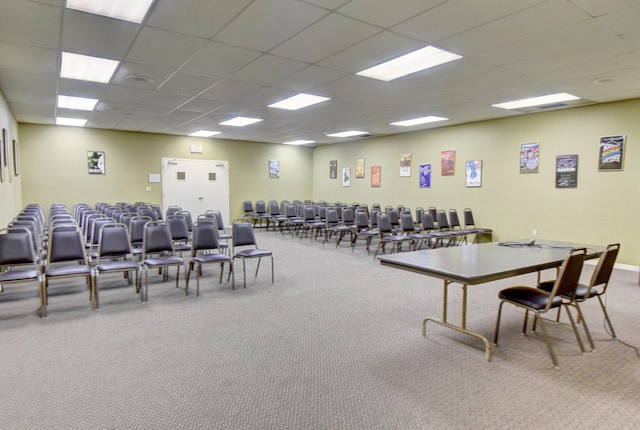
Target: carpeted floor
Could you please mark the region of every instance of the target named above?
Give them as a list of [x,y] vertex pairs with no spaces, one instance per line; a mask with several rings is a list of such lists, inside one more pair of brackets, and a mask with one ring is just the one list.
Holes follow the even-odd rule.
[[[241,262],[238,266],[237,291],[232,292],[229,283],[217,284],[218,267],[206,267],[200,298],[195,297],[195,279],[190,297],[156,275],[150,276],[149,303],[144,305],[119,275],[100,278],[101,311],[92,312],[88,293],[80,282],[68,286],[59,281],[52,286],[47,320],[36,317],[37,286],[20,289],[8,286],[0,296],[0,388],[3,429],[338,429],[469,429],[588,428],[627,429],[640,427],[640,360],[636,350],[612,339],[606,332],[596,300],[583,306],[598,350],[582,356],[568,324],[548,324],[561,369],[553,368],[541,336],[520,336],[521,312],[505,305],[500,341],[491,363],[486,362],[481,342],[430,324],[426,338],[420,334],[423,317],[441,315],[441,281],[381,266],[360,245],[353,254],[348,246],[339,247],[261,231],[256,234],[262,248],[274,250],[276,281],[272,286],[267,263],[256,278],[249,276],[247,290],[242,290]],[[636,272],[615,271],[607,303],[619,339],[640,347],[639,289]],[[470,288],[468,326],[492,338],[498,303],[499,289],[516,284],[534,284],[535,274]],[[588,279],[593,266],[585,266],[584,279]],[[456,303],[460,296],[454,293],[450,300]],[[458,316],[455,306],[449,318]]]

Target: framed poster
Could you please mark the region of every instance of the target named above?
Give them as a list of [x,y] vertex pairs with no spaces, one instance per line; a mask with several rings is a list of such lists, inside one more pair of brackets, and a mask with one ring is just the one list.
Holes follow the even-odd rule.
[[5,176],[4,157],[4,151],[3,149],[4,145],[4,140],[0,141],[0,182],[4,182],[5,180]]
[[419,187],[422,188],[430,188],[431,174],[431,164],[420,164],[419,167]]
[[342,182],[342,186],[345,187],[349,187],[350,185],[351,174],[350,170],[352,170],[349,168],[344,168],[343,171]]
[[441,152],[441,175],[444,176],[454,175],[455,159],[455,150],[447,150]]
[[374,187],[380,187],[381,181],[381,166],[372,166],[371,169],[371,186]]
[[578,154],[572,154],[570,155],[560,155],[556,156],[556,188],[577,188],[578,161]]
[[401,154],[400,159],[400,176],[402,177],[406,177],[410,176],[411,172],[411,154]]
[[20,175],[20,166],[19,147],[18,142],[14,139],[12,143],[13,143],[13,154],[14,172],[16,176]]
[[521,144],[520,153],[520,173],[538,173],[539,165],[539,144],[540,143],[536,142],[531,143]]
[[330,163],[330,179],[337,179],[337,160],[330,160],[329,165]]
[[614,135],[612,136],[605,136],[600,138],[599,149],[599,160],[598,171],[619,171],[623,170],[623,162],[625,146],[625,135]]
[[357,158],[355,161],[355,177],[358,178],[364,178],[365,176],[365,170],[364,172],[365,166],[365,159],[363,158]]
[[466,187],[480,187],[482,184],[482,160],[470,160],[466,162]]
[[89,174],[105,174],[105,153],[102,151],[87,151],[88,171]]
[[280,176],[280,161],[278,160],[269,160],[269,178],[279,178]]

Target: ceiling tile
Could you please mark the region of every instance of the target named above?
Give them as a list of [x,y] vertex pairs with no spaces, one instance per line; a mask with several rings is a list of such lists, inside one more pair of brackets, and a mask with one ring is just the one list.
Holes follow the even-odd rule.
[[225,79],[203,93],[199,96],[205,98],[223,101],[232,101],[240,98],[260,88],[260,85],[245,82],[235,81],[229,79]]
[[199,94],[205,91],[220,81],[221,79],[186,73],[178,72],[173,75],[160,86],[156,89],[159,91],[176,94],[180,94],[194,96]]
[[126,61],[136,63],[177,70],[207,42],[203,39],[149,27],[145,27],[141,32],[131,48],[130,52],[126,57]]
[[[208,43],[199,50],[181,69],[181,71],[193,73],[208,76],[224,78],[228,77],[263,54],[257,51],[241,48],[218,42],[213,41]],[[219,60],[224,58],[224,62]]]
[[311,91],[317,87],[346,76],[348,73],[330,69],[328,68],[312,65],[291,74],[282,79],[272,83],[271,86],[298,92],[304,92]]
[[59,49],[60,45],[60,25],[62,21],[62,9],[41,3],[37,3],[30,1],[3,1],[1,14],[2,18],[2,23],[0,26],[0,40],[5,41],[45,48]]
[[[170,77],[175,71],[171,69],[163,68],[126,62],[122,62],[118,68],[111,81],[113,84],[144,89],[155,89]],[[145,81],[145,78],[150,78],[150,81]]]
[[597,17],[598,22],[602,23],[617,34],[622,35],[632,33],[638,31],[638,23],[640,20],[640,4],[634,7],[625,9]]
[[306,63],[296,61],[267,54],[265,54],[233,75],[231,79],[263,85],[268,85],[306,67]]
[[389,28],[447,1],[448,0],[402,0],[402,7],[389,7],[389,0],[352,0],[338,10],[339,13],[383,28]]
[[32,72],[36,71],[41,74],[57,76],[58,72],[58,60],[60,57],[59,51],[51,49],[0,41],[0,68],[16,71]]

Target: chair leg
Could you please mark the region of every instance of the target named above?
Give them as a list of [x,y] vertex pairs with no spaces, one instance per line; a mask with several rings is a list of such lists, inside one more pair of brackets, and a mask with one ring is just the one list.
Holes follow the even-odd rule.
[[[582,353],[584,355],[585,351],[583,343],[579,333],[575,322],[568,306],[570,305],[564,305],[566,308],[566,312],[570,321],[571,326]],[[588,331],[585,325],[585,329],[588,338],[593,349],[592,341]],[[581,314],[580,310],[581,309],[577,308],[578,314],[579,315]],[[583,324],[585,323],[583,320]]]
[[597,298],[599,302],[604,315],[605,319],[610,330],[611,334],[614,339],[616,338],[616,335],[613,327],[605,307],[600,295],[598,295]]
[[551,341],[548,335],[546,328],[546,326],[542,318],[536,313],[536,317],[540,320],[540,326],[543,336],[544,339],[547,345],[548,351],[552,360],[553,364],[555,368],[558,368],[558,362],[552,346]]
[[40,283],[40,316],[41,318],[45,318],[48,316],[47,311],[47,286],[46,281],[44,281]]
[[95,276],[91,276],[90,279],[91,285],[92,307],[94,311],[100,310],[99,309],[99,303],[97,285],[97,277]]
[[246,289],[246,267],[245,260],[244,258],[242,259],[243,265],[243,288]]
[[499,333],[499,326],[501,318],[501,314],[503,305],[506,302],[502,301],[501,301],[499,305],[494,332],[493,344],[497,345]]
[[272,285],[274,282],[274,266],[273,255],[271,255],[271,269]]
[[260,266],[261,258],[258,258],[258,259],[255,275],[254,277],[257,277],[258,275],[259,268]]

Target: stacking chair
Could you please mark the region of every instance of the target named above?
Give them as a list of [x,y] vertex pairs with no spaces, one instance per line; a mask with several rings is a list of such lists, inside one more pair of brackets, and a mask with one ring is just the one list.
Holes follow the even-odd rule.
[[44,318],[48,316],[47,310],[48,300],[48,291],[51,281],[61,279],[65,279],[77,277],[84,277],[90,292],[90,299],[93,304],[93,309],[97,310],[97,297],[91,281],[91,268],[86,253],[85,245],[83,237],[79,227],[70,225],[62,225],[54,227],[50,230],[46,266],[44,272],[44,280],[41,297],[41,309],[40,316]]
[[138,208],[137,212],[138,216],[143,216],[151,218],[152,221],[158,221],[158,213],[154,208],[147,206],[142,206]]
[[286,204],[284,210],[285,220],[284,227],[281,232],[284,237],[285,230],[289,230],[293,239],[294,233],[297,234],[299,229],[303,224],[303,218],[299,217],[296,210],[296,206],[293,204]]
[[187,229],[191,234],[193,227],[193,220],[190,212],[182,210],[176,214],[184,217],[187,225]]
[[435,227],[430,213],[423,211],[420,212],[421,217],[420,224],[420,231],[415,233],[410,234],[410,236],[414,241],[414,250],[422,249],[423,245],[426,243],[429,248],[435,247],[435,243],[438,239],[438,235],[433,233],[435,233]]
[[449,209],[449,225],[451,230],[455,232],[458,236],[458,244],[463,244],[461,243],[468,244],[467,236],[474,233],[474,229],[470,228],[462,228],[459,219],[456,209]]
[[269,203],[269,222],[273,227],[274,232],[277,232],[275,228],[279,228],[282,232],[283,225],[286,221],[286,217],[280,210],[280,206],[276,200],[270,200]]
[[492,240],[492,229],[488,228],[483,228],[477,227],[475,223],[473,214],[471,208],[465,208],[463,212],[464,220],[464,228],[473,230],[473,233],[475,233],[475,237],[473,243],[478,243],[484,241],[483,238],[487,238],[490,243]]
[[[615,332],[601,297],[606,293],[607,288],[620,247],[620,243],[614,243],[608,245],[599,260],[592,274],[589,284],[579,284],[575,292],[574,302],[577,308],[581,302],[594,297],[598,299],[601,308],[606,322],[613,338],[617,338]],[[555,281],[547,281],[539,284],[539,288],[549,292],[553,289]],[[588,331],[585,320],[583,325],[587,334],[592,350],[595,348],[591,337]],[[559,320],[560,313],[555,320]]]
[[191,271],[196,270],[196,296],[199,296],[200,287],[199,280],[202,270],[202,266],[206,264],[220,264],[220,284],[222,281],[225,263],[229,263],[229,270],[232,277],[232,290],[235,290],[235,281],[232,258],[220,252],[218,233],[218,228],[214,221],[202,220],[204,221],[198,221],[194,224],[191,253],[191,258],[186,275],[186,288],[188,289],[189,280]]
[[365,211],[363,210],[357,210],[355,213],[354,236],[351,243],[352,249],[352,253],[355,248],[357,241],[360,237],[364,238],[366,242],[366,249],[370,255],[370,246],[372,238],[378,236],[378,230],[370,228],[369,220]]
[[[452,232],[446,231],[439,231],[437,228],[432,215],[430,211],[428,212],[423,212],[422,219],[422,230],[428,232],[429,236],[428,240],[429,246],[434,248],[440,246],[445,246],[449,244],[453,238]],[[420,247],[424,244],[422,243]]]
[[385,245],[390,243],[392,246],[390,253],[399,250],[402,243],[408,243],[412,245],[413,239],[409,236],[401,234],[396,234],[392,227],[389,215],[384,213],[380,213],[377,218],[378,226],[377,228],[378,232],[379,242],[373,258],[375,259],[380,249],[384,252]]
[[[438,210],[436,220],[439,232],[445,233],[445,237],[442,238],[442,245],[447,246],[452,246],[461,244],[462,238],[466,236],[467,233],[463,232],[460,230],[455,230],[450,226],[446,212],[443,210]],[[446,237],[449,240],[445,243],[443,242]]]
[[[163,279],[166,280],[168,267],[176,267],[176,289],[179,285],[180,267],[184,267],[186,272],[186,264],[182,258],[174,255],[173,243],[169,226],[165,221],[151,221],[146,224],[144,228],[143,247],[144,287],[142,293],[143,302],[148,302],[148,270],[153,269],[157,269],[163,273]],[[188,288],[185,288],[185,295],[188,295]]]
[[11,229],[4,229],[0,230],[0,293],[5,285],[37,282],[42,308],[43,290],[43,283],[39,263],[33,248],[33,239],[31,233],[27,228],[15,227]]
[[255,206],[255,212],[253,216],[253,226],[255,227],[259,220],[259,227],[262,227],[263,220],[266,220],[267,224],[266,226],[268,231],[269,221],[269,215],[267,211],[266,203],[262,200],[257,200]]
[[173,215],[175,215],[182,211],[182,209],[180,206],[176,205],[169,205],[166,211],[165,218],[165,219],[170,216]]
[[135,216],[130,219],[129,228],[130,240],[132,248],[132,254],[135,256],[141,257],[143,253],[144,228],[146,224],[152,221],[152,217],[140,216]]
[[232,235],[227,233],[225,227],[222,214],[219,210],[215,210],[211,211],[207,211],[207,214],[213,214],[215,218],[216,223],[218,230],[219,239],[227,243],[229,239],[232,239]]
[[252,225],[248,219],[244,218],[234,220],[232,224],[233,245],[232,270],[234,270],[236,257],[243,261],[243,288],[246,288],[246,269],[245,260],[258,258],[255,276],[257,277],[262,257],[270,257],[271,261],[271,282],[273,285],[274,279],[274,264],[272,251],[259,249],[255,237]]
[[96,264],[92,273],[93,289],[95,292],[96,309],[99,308],[98,291],[98,279],[100,275],[111,273],[124,273],[130,286],[132,283],[132,274],[135,273],[135,289],[136,293],[140,293],[140,275],[141,267],[140,263],[133,260],[129,233],[127,227],[121,223],[110,223],[103,226],[100,231],[96,256]]
[[[353,208],[343,208],[343,220],[341,223],[338,217],[338,210],[334,207],[329,207],[326,212],[325,229],[325,234],[323,244],[329,239],[332,234],[335,234],[336,249],[346,233],[350,234],[351,243],[353,243],[354,239],[355,226],[353,222]],[[345,214],[349,221],[346,225],[344,219]]]
[[[303,223],[302,225],[303,233],[309,233],[312,242],[319,235],[319,231],[325,227],[325,222],[317,219],[315,213],[314,207],[311,205],[306,205],[303,209]],[[304,235],[305,234],[300,234],[300,241]],[[315,237],[313,236],[315,231]]]
[[524,286],[516,286],[501,290],[498,295],[500,300],[496,322],[493,343],[497,345],[502,308],[505,303],[510,303],[525,310],[522,332],[525,336],[529,311],[534,313],[535,321],[540,321],[540,327],[554,367],[558,367],[558,362],[555,354],[542,317],[545,313],[554,308],[565,307],[575,336],[583,354],[585,350],[569,307],[574,306],[578,313],[579,318],[583,318],[580,309],[575,303],[576,292],[586,253],[586,248],[578,248],[571,250],[560,268],[558,277],[554,282],[550,292],[545,291],[541,289]]
[[181,215],[168,215],[165,220],[169,226],[173,243],[174,250],[182,255],[184,251],[191,252],[191,237],[188,230],[186,219]]

